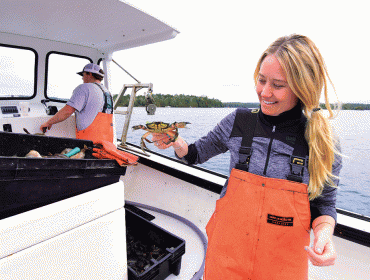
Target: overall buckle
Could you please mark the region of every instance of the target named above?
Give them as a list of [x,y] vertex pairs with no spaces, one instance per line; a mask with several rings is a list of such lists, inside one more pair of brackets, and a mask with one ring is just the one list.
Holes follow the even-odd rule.
[[303,180],[304,167],[307,165],[307,159],[302,157],[295,156],[291,156],[290,158],[290,162],[291,174],[287,176],[288,180],[296,181],[301,183]]
[[236,164],[236,168],[244,171],[248,171],[249,167],[250,158],[252,153],[252,148],[250,147],[240,147],[239,152],[239,163]]

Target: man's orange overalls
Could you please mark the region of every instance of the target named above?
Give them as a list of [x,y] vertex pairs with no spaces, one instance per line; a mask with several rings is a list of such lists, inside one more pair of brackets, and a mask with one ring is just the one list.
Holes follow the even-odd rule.
[[110,141],[108,142],[113,142],[114,135],[113,128],[113,101],[111,95],[107,92],[105,92],[99,84],[95,83],[100,87],[103,92],[105,101],[102,112],[99,112],[90,126],[83,130],[78,131],[76,127],[76,138],[79,139],[90,140],[94,142],[101,140]]

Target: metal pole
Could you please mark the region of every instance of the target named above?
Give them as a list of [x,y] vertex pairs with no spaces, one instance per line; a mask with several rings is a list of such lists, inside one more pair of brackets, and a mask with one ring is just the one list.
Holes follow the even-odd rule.
[[126,73],[138,83],[139,83],[141,82],[134,77],[127,71],[114,60],[112,58],[112,61]]
[[113,105],[114,110],[116,110],[118,106],[118,102],[121,97],[123,97],[127,89],[128,88],[124,86],[121,91],[120,94],[118,94],[116,99],[114,103],[114,107]]
[[127,114],[125,119],[125,123],[123,128],[121,140],[121,145],[126,145],[126,139],[129,125],[132,112],[136,95],[136,88],[135,85],[132,89],[132,93],[130,97],[130,100],[129,105],[127,109]]

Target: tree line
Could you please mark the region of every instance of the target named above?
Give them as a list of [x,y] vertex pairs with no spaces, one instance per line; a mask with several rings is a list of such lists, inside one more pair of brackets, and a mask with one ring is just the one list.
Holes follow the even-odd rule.
[[[157,107],[177,107],[210,108],[218,108],[223,107],[236,108],[240,107],[249,108],[259,108],[259,102],[250,102],[246,103],[242,102],[221,102],[220,100],[212,98],[208,98],[207,96],[199,96],[179,94],[172,95],[154,94],[152,95],[154,103]],[[370,104],[354,103],[344,103],[340,106],[342,110],[370,110]],[[144,107],[147,105],[147,101],[144,95],[137,95],[135,101],[134,106],[139,107]],[[120,98],[118,103],[118,107],[127,107],[129,103],[130,97],[130,93]],[[326,105],[322,102],[320,105],[321,108],[326,109]],[[335,105],[331,104],[331,108],[335,110]],[[114,94],[113,99],[115,100],[118,96]]]
[[[341,105],[341,109],[344,110],[370,110],[370,104],[354,103],[344,103]],[[320,107],[324,109],[326,109],[326,105],[324,104],[320,104]],[[336,108],[336,106],[332,104],[330,104],[331,108],[334,109]]]
[[260,105],[260,103],[254,102],[250,103],[234,102],[224,102],[223,105],[224,105],[223,107],[237,108],[241,107],[246,108],[258,108]]
[[[344,110],[370,110],[370,104],[354,103],[344,103],[342,104],[341,105],[341,109]],[[224,106],[222,107],[235,107],[235,108],[239,107],[252,108],[258,108],[260,103],[251,103],[231,102],[224,102],[223,104]],[[324,103],[320,103],[320,107],[323,109],[326,109],[326,105]],[[331,109],[336,109],[337,107],[337,105],[333,104],[331,104]]]
[[[212,98],[212,99],[205,96],[198,96],[179,94],[171,95],[153,94],[152,96],[154,100],[154,104],[158,107],[196,107],[205,108],[224,107],[222,102],[220,100]],[[141,107],[146,106],[147,102],[145,96],[141,95],[137,95],[135,101],[134,106]],[[118,107],[127,107],[129,103],[130,97],[130,93],[120,98],[118,102]],[[114,94],[113,98],[114,100],[118,97]]]

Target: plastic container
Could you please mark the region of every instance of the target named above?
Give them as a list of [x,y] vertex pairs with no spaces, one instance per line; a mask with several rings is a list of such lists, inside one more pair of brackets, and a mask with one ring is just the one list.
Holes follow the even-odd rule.
[[127,209],[126,210],[126,229],[127,251],[128,273],[128,280],[162,280],[166,278],[171,274],[178,275],[181,269],[181,261],[182,257],[185,253],[185,241],[178,237]]
[[57,137],[51,137],[4,132],[0,132],[0,219],[2,219],[73,196],[111,184],[119,181],[120,176],[125,174],[127,168],[119,166],[114,160],[95,159],[87,149],[85,159],[51,158],[25,158],[24,156],[31,150],[36,150],[42,155],[54,154],[59,153],[66,148],[73,148],[77,147],[83,149],[85,145],[89,148],[93,147],[92,141],[74,139]]

